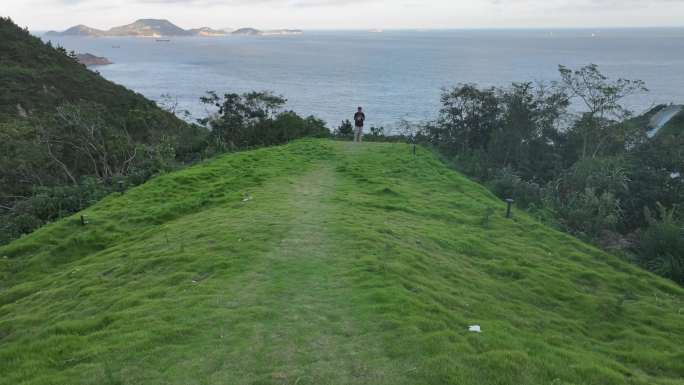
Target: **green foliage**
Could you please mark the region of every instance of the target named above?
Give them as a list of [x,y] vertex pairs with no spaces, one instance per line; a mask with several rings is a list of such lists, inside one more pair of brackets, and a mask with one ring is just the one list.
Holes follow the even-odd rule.
[[4,244],[22,235],[31,233],[46,223],[71,215],[95,203],[113,191],[116,187],[103,184],[99,178],[85,177],[76,185],[58,185],[53,187],[39,186],[35,187],[31,194],[17,201],[12,207],[0,212],[0,244]]
[[[484,183],[500,198],[513,198],[517,206],[526,209],[542,221],[611,249],[629,253],[636,238],[635,233],[650,228],[644,209],[654,210],[658,201],[669,209],[684,203],[684,136],[678,128],[684,113],[678,115],[651,140],[646,135],[648,123],[653,115],[666,106],[660,106],[637,118],[622,103],[626,97],[647,91],[642,81],[623,79],[612,80],[602,74],[594,64],[575,69],[559,66],[560,80],[549,84],[515,83],[506,88],[480,88],[474,84],[462,85],[443,91],[441,115],[436,122],[424,126],[416,137],[436,148],[460,170]],[[572,101],[581,107],[579,113],[573,115],[567,110]],[[670,261],[669,265],[673,271],[677,263]]]
[[469,151],[486,149],[493,133],[497,126],[500,109],[495,89],[480,89],[474,84],[465,84],[443,92],[441,99],[442,105],[440,112],[439,124],[433,127],[430,136],[432,143],[447,153],[465,153]]
[[684,285],[684,230],[681,224],[677,222],[674,215],[675,211],[674,209],[669,210],[659,203],[657,206],[658,211],[657,216],[652,214],[648,208],[645,209],[645,216],[648,222],[648,226],[641,235],[641,240],[639,244],[639,261],[646,268],[658,274],[671,279],[677,282],[681,285]]
[[[682,385],[684,364],[680,358],[684,329],[679,311],[684,305],[684,290],[676,285],[541,224],[518,210],[511,220],[504,217],[505,204],[481,186],[452,171],[422,146],[415,157],[407,144],[350,143],[321,140],[301,140],[283,146],[223,155],[189,168],[157,177],[121,195],[113,194],[83,212],[91,223],[82,227],[78,215],[62,219],[0,249],[0,384],[144,383],[149,384],[436,384],[489,385],[513,384]],[[468,325],[481,325],[482,333],[468,333]],[[493,213],[483,229],[483,215]]]
[[74,53],[41,41],[5,18],[0,18],[0,140],[0,219],[3,231],[0,244],[32,230],[66,213],[81,209],[88,205],[76,204],[61,195],[60,190],[68,190],[75,196],[88,195],[89,187],[83,187],[83,180],[98,179],[100,184],[111,186],[115,180],[125,179],[127,185],[141,184],[155,174],[174,169],[179,163],[198,161],[206,148],[207,130],[195,125],[190,125],[158,107],[142,96],[106,80],[77,62]]
[[54,112],[55,108],[67,102],[75,103],[84,100],[106,106],[112,117],[127,116],[130,110],[140,110],[154,115],[155,120],[169,131],[188,130],[187,124],[158,108],[155,103],[134,92],[106,80],[77,62],[61,47],[57,49],[35,37],[5,18],[0,18],[0,60],[0,82],[3,86],[0,90],[0,122],[4,117],[16,117],[20,108],[31,115],[41,115]]
[[618,158],[586,158],[579,161],[557,179],[549,184],[544,193],[545,203],[557,214],[559,222],[563,224],[564,228],[572,233],[597,241],[607,233],[615,232],[622,218],[623,211],[620,197],[627,194],[629,181],[623,168],[623,161]]
[[323,137],[331,135],[324,122],[314,117],[302,118],[292,111],[281,112],[287,99],[268,92],[253,92],[242,94],[226,94],[221,98],[214,92],[208,92],[207,96],[201,98],[201,102],[214,106],[217,110],[216,115],[199,121],[211,129],[211,142],[217,152],[232,151],[246,148],[286,143],[291,140],[304,137]]
[[643,81],[624,79],[620,78],[612,81],[601,73],[597,65],[591,64],[576,70],[570,69],[564,66],[559,66],[562,85],[570,97],[578,99],[586,109],[580,119],[576,121],[570,132],[570,137],[578,142],[578,154],[581,158],[603,156],[622,151],[634,142],[639,140],[639,130],[629,130],[633,126],[623,123],[632,116],[631,112],[620,103],[625,98],[631,95],[648,91]]
[[509,88],[496,88],[480,89],[474,85],[461,85],[450,90],[445,90],[442,96],[442,108],[437,123],[427,127],[423,130],[429,142],[448,156],[458,157],[460,161],[466,163],[465,168],[478,178],[487,179],[493,177],[492,170],[509,167],[518,171],[527,179],[533,178],[547,180],[563,168],[563,159],[554,154],[564,142],[564,134],[557,130],[558,121],[563,116],[568,105],[568,97],[560,89],[540,84],[536,86],[530,83],[515,83]]
[[657,210],[656,203],[659,202],[666,207],[672,208],[676,205],[684,205],[684,151],[684,136],[663,132],[651,140],[637,146],[628,153],[626,159],[626,169],[629,179],[629,192],[623,199],[625,206],[625,228],[631,230],[647,225],[647,220],[644,216],[644,207],[653,211]]
[[537,183],[525,181],[515,173],[512,168],[507,167],[497,171],[493,178],[486,185],[498,196],[504,199],[509,198],[514,199],[517,206],[526,209],[532,206],[542,204],[543,192],[542,188]]
[[[591,188],[587,188],[583,191],[574,191],[569,193],[561,200],[553,200],[551,204],[558,217],[560,222],[564,225],[565,229],[572,233],[583,237],[589,240],[597,240],[607,232],[611,232],[615,231],[620,219],[622,212],[619,200],[611,192],[604,192],[600,193],[595,189]],[[556,189],[556,193],[553,197],[558,197]]]
[[348,119],[341,122],[340,126],[334,130],[333,135],[334,137],[338,138],[352,140],[354,133],[354,128],[352,122]]

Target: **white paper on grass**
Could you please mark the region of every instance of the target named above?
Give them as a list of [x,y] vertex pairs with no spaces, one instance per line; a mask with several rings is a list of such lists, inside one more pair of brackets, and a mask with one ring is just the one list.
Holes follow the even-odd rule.
[[469,331],[472,332],[481,333],[481,330],[480,325],[472,325],[469,327]]

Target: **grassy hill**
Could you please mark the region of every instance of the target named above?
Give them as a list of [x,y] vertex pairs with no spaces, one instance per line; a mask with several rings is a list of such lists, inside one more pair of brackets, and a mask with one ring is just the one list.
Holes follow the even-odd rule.
[[156,105],[142,96],[121,86],[108,81],[67,56],[16,26],[11,20],[0,18],[0,82],[4,85],[0,90],[0,115],[16,116],[18,103],[25,111],[35,113],[50,112],[58,105],[67,101],[87,100],[100,103],[117,112],[138,108],[155,109]]
[[57,106],[68,102],[73,103],[86,101],[104,106],[107,113],[102,117],[109,123],[121,125],[125,124],[134,139],[145,142],[153,142],[161,134],[181,136],[186,143],[197,132],[172,114],[162,110],[152,101],[122,86],[110,82],[63,53],[20,28],[9,19],[0,17],[0,97],[0,122],[11,120],[26,114],[40,116],[54,112]]
[[[157,178],[122,195],[112,196],[83,212],[90,224],[81,227],[78,215],[56,222],[0,249],[0,384],[381,384],[684,384],[684,289],[514,212],[514,219],[503,218],[504,204],[482,187],[451,171],[429,152],[419,149],[417,158],[402,144],[356,144],[306,139],[285,146],[227,155],[194,167]],[[468,325],[481,324],[482,334],[468,332]]]

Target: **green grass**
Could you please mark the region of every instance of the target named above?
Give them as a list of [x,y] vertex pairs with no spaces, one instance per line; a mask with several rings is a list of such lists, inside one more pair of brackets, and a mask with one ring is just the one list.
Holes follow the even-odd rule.
[[[159,177],[121,196],[113,196],[85,211],[90,223],[82,228],[77,215],[45,227],[0,249],[0,384],[280,384],[684,384],[684,289],[538,223],[516,210],[513,219],[504,219],[505,205],[482,187],[453,172],[423,148],[415,158],[403,144],[361,144],[307,140],[285,146],[228,155],[183,171]],[[482,325],[481,335],[466,331],[471,324]]]

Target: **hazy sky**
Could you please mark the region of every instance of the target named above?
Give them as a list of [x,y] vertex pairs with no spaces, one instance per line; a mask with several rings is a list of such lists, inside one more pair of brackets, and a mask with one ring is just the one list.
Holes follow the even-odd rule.
[[12,17],[20,26],[27,26],[32,30],[63,29],[81,23],[97,28],[106,28],[129,23],[139,18],[166,18],[184,28],[207,26],[218,28],[251,26],[258,28],[351,29],[386,28],[517,28],[656,26],[684,26],[684,0],[0,0],[0,15]]

